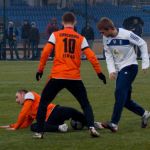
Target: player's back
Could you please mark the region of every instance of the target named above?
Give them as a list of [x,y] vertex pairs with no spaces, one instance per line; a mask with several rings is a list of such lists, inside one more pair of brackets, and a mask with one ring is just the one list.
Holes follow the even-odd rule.
[[67,79],[80,79],[80,76],[81,52],[83,40],[83,37],[79,34],[72,29],[74,28],[64,28],[64,29],[53,33],[54,39],[55,40],[48,39],[50,40],[49,42],[53,43],[55,46],[55,54],[54,63],[52,69],[51,76],[52,78]]
[[[30,112],[30,118],[31,116],[34,120],[36,117],[37,113],[40,101],[40,97],[41,99],[40,95],[33,91],[31,93],[33,94],[34,98],[32,106]],[[47,108],[46,118],[48,118],[50,114],[53,110],[56,105],[52,103],[50,103]]]
[[34,98],[32,105],[32,107],[30,111],[30,115],[34,120],[36,117],[36,116],[39,104],[40,100],[40,95],[33,91],[31,93],[33,94]]
[[[34,119],[36,118],[37,113],[40,101],[41,96],[35,92],[33,91],[29,93],[32,93],[34,98],[33,101],[32,106],[29,113],[29,116]],[[46,119],[48,117],[53,110],[56,105],[52,103],[51,103],[47,106],[47,110]]]

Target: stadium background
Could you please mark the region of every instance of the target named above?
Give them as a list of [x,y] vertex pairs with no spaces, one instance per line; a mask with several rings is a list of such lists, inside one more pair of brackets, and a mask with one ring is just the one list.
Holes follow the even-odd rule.
[[[0,128],[0,150],[51,150],[49,149],[56,150],[150,150],[150,127],[144,130],[140,128],[141,118],[124,109],[122,119],[119,125],[119,130],[117,134],[113,134],[106,130],[99,131],[101,135],[100,138],[94,139],[90,138],[86,129],[80,132],[76,131],[75,132],[70,129],[68,133],[64,134],[52,133],[46,133],[44,140],[36,140],[32,139],[32,133],[30,132],[30,128],[24,129],[17,131],[7,131]],[[16,120],[21,108],[15,103],[15,93],[18,89],[23,88],[36,91],[36,92],[41,93],[47,79],[52,63],[50,60],[48,63],[41,81],[37,82],[35,79],[35,74],[37,70],[38,61],[0,61],[0,70],[1,68],[0,77],[1,81],[0,82],[0,125],[6,125],[10,123],[14,123]],[[83,0],[74,1],[74,9],[76,9],[76,14],[78,18],[78,31],[80,32],[82,27],[85,26],[86,20],[86,11],[85,3],[88,3],[87,10],[88,18],[90,18],[92,25],[95,31],[96,36],[94,48],[98,54],[100,50],[99,38],[100,36],[96,28],[96,23],[98,21],[93,18],[99,19],[102,16],[106,16],[112,18],[118,26],[122,26],[122,23],[125,18],[132,15],[139,16],[145,21],[143,36],[146,41],[149,41],[150,31],[150,16],[149,12],[150,8],[149,4],[149,0],[143,1],[120,0],[119,7],[115,1],[108,1],[108,0],[96,2],[96,5],[92,5],[88,2]],[[61,15],[70,8],[57,9],[57,3],[51,0],[49,5],[43,6],[42,1],[28,0],[28,2],[20,0],[0,0],[0,11],[1,21],[3,21],[3,7],[4,9],[3,2],[6,1],[6,27],[9,20],[14,20],[18,27],[21,28],[22,22],[25,19],[36,22],[40,31],[41,36],[43,36],[40,46],[42,47],[46,39],[44,34],[46,26],[50,18],[57,17],[59,24],[60,24]],[[109,80],[105,61],[100,61],[107,78],[107,84],[103,85],[96,76],[89,62],[83,60],[81,68],[81,72],[84,84],[87,89],[89,99],[94,110],[95,119],[98,121],[105,121],[110,119],[114,102],[114,94],[113,96],[115,82]],[[133,98],[137,100],[143,107],[150,111],[150,103],[149,99],[150,95],[149,89],[150,81],[150,69],[145,75],[141,70],[141,65],[139,65],[139,72],[133,86]],[[80,110],[80,107],[73,96],[67,91],[63,90],[57,97],[54,103],[66,106],[74,107]],[[19,46],[21,46],[21,39],[20,42]],[[150,44],[148,44],[149,48],[150,51]]]
[[[22,24],[24,20],[32,21],[36,22],[38,28],[40,32],[40,38],[41,36],[39,48],[41,49],[46,41],[47,40],[45,35],[46,27],[49,22],[51,18],[56,18],[60,29],[61,25],[61,18],[62,14],[66,11],[72,11],[76,14],[78,23],[77,24],[77,30],[80,34],[82,29],[89,21],[94,30],[95,37],[93,49],[97,55],[102,54],[102,46],[101,37],[96,27],[96,24],[101,17],[108,17],[112,19],[117,27],[122,27],[123,21],[127,18],[131,16],[135,16],[139,17],[144,21],[143,32],[142,36],[147,42],[150,50],[150,13],[150,0],[56,0],[1,0],[0,3],[0,22],[5,22],[4,27],[7,28],[8,22],[13,21],[16,25],[20,32]],[[18,48],[22,48],[21,38],[18,38]],[[8,45],[6,42],[6,46],[8,50]],[[8,51],[6,55],[9,55]]]

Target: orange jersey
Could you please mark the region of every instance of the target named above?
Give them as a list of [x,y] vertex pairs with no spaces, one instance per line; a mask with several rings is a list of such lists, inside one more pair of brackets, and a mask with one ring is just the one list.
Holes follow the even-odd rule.
[[[37,112],[40,100],[40,95],[36,94],[38,93],[32,92],[27,92],[29,93],[25,94],[25,101],[23,105],[22,109],[18,117],[18,119],[16,123],[14,124],[12,124],[9,126],[16,129],[21,128],[25,128],[31,125],[34,119],[36,119]],[[55,107],[56,105],[51,103],[51,105],[50,103],[47,108],[46,121]]]
[[89,47],[86,39],[82,36],[76,32],[71,28],[65,28],[65,29],[55,32],[53,32],[48,41],[49,43],[46,44],[42,52],[40,61],[38,69],[39,72],[43,72],[47,60],[54,47],[55,53],[55,55],[51,72],[50,77],[52,78],[61,79],[81,80],[80,74],[81,56],[82,52],[86,55],[87,59],[91,62],[96,72],[100,74],[101,70],[100,64],[97,59],[94,53]]

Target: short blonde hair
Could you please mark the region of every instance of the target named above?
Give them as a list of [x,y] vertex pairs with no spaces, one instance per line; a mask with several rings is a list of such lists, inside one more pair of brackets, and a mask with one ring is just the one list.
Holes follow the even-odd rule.
[[105,30],[114,29],[115,27],[115,26],[112,20],[106,17],[102,17],[104,18],[101,18],[97,24],[97,28],[100,30]]

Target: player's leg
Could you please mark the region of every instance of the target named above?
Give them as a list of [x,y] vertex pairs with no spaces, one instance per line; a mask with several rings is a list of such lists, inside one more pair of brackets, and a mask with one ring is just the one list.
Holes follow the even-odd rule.
[[13,45],[12,40],[9,40],[9,45],[10,55],[11,57],[9,58],[13,59]]
[[82,109],[83,109],[87,122],[88,127],[93,126],[94,126],[94,117],[92,108],[87,97],[87,93],[85,88],[82,82],[83,81],[71,81],[71,83],[68,83],[67,88],[75,97],[78,101],[80,104]]
[[125,105],[125,107],[129,110],[142,117],[141,126],[142,128],[146,128],[148,123],[148,121],[150,117],[150,112],[146,110],[141,106],[138,104],[133,100],[131,100],[131,89],[128,93],[128,99]]
[[78,81],[70,81],[66,82],[67,84],[66,83],[66,88],[73,94],[80,104],[82,109],[83,109],[84,114],[86,119],[88,128],[89,128],[90,132],[93,137],[98,137],[99,135],[99,133],[95,130],[94,125],[94,118],[93,111],[88,99],[86,90],[82,81],[80,80],[76,80]]
[[14,48],[15,54],[17,59],[19,59],[19,55],[17,45],[17,41],[14,41]]
[[35,45],[34,41],[31,41],[31,46],[32,58],[33,60],[35,57]]
[[131,100],[131,90],[129,90],[128,93],[128,99],[125,104],[125,107],[129,110],[140,116],[144,116],[143,115],[145,111],[142,107],[133,100]]
[[[148,123],[148,119],[150,118],[150,112],[146,111],[143,107],[136,103],[135,101],[131,100],[131,93],[132,89],[130,88],[128,92],[128,98],[125,105],[126,108],[142,117],[141,127],[144,128],[146,127]],[[134,80],[138,71],[138,70],[137,66],[133,66],[131,72],[130,70],[131,74],[130,72],[131,83],[133,83]]]
[[46,123],[47,123],[47,130],[51,130],[50,129],[52,125],[55,126],[59,127],[56,129],[61,132],[67,132],[68,127],[65,123],[65,121],[71,119],[81,122],[83,126],[86,125],[86,120],[84,115],[82,115],[84,114],[75,109],[70,107],[60,106],[56,106],[51,114],[48,119]]
[[[80,122],[84,125],[86,124],[86,120],[84,115],[82,115],[84,114],[75,109],[70,107],[60,106],[59,106],[55,109],[54,110],[54,111],[50,117],[49,118],[51,121],[52,122],[54,123],[55,121],[55,124],[62,124],[67,120],[72,119]],[[53,118],[53,122],[52,120]]]
[[27,59],[31,58],[30,57],[31,44],[30,40],[28,38],[27,40],[26,43],[27,41],[26,45],[27,49],[26,48],[27,54],[26,52],[27,56]]
[[35,119],[37,119],[38,133],[44,132],[43,131],[44,125],[46,114],[48,104],[54,99],[57,94],[63,87],[63,85],[62,85],[60,80],[52,79],[50,79],[43,90],[41,97],[39,106],[37,114],[37,118]]
[[136,65],[130,65],[132,66],[128,66],[121,70],[119,76],[117,80],[116,87],[116,91],[115,95],[116,99],[116,103],[114,107],[114,116],[112,118],[112,122],[118,124],[119,120],[120,120],[121,114],[123,107],[124,106],[128,103],[129,98],[131,98],[131,95],[130,95],[132,84],[137,74],[138,70],[138,66]]
[[[44,132],[67,132],[68,128],[69,127],[65,124],[59,125],[54,125],[50,124],[47,122],[45,122],[44,125]],[[30,131],[37,132],[38,128],[37,123],[33,123],[30,128],[32,130]]]
[[142,128],[146,128],[148,124],[148,120],[150,119],[150,112],[146,110],[141,106],[134,101],[132,100],[128,100],[126,104],[125,103],[125,107],[129,110],[142,117],[141,126]]
[[115,102],[113,111],[111,119],[111,122],[103,125],[104,127],[109,129],[113,132],[116,132],[118,129],[118,124],[120,120],[123,108],[128,100],[129,96],[129,92],[127,92],[131,89],[131,85],[135,78],[137,73],[137,69],[138,69],[137,65],[130,65],[132,66],[128,66],[122,69],[118,74],[117,80],[116,83],[115,98]]
[[27,57],[27,49],[26,45],[27,45],[26,41],[28,41],[26,39],[22,39],[23,43],[23,59],[26,59]]
[[116,132],[118,129],[118,124],[120,120],[123,108],[127,99],[127,95],[128,96],[126,92],[127,88],[128,89],[127,85],[128,87],[127,81],[128,83],[128,79],[125,77],[123,72],[121,70],[118,74],[118,76],[116,82],[115,97],[115,102],[112,115],[111,117],[111,121],[110,122],[102,123],[102,126],[105,128],[109,129],[113,132]]
[[69,119],[72,118],[70,119],[75,120],[80,122],[84,125],[87,126],[87,124],[86,119],[84,114],[79,111],[75,109],[70,107],[65,107],[67,108],[64,107],[68,113]]

